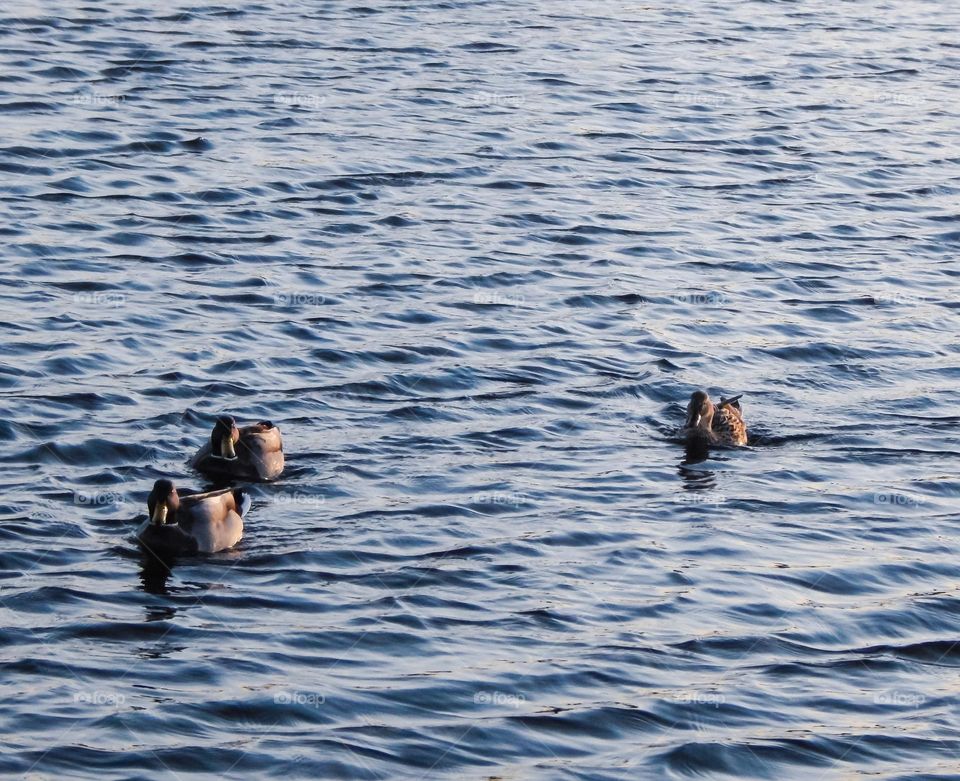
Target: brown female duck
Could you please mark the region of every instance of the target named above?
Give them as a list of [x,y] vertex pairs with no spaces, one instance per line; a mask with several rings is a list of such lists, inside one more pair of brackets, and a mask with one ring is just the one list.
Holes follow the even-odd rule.
[[137,539],[146,550],[160,557],[198,552],[211,553],[233,547],[243,537],[243,518],[251,504],[251,496],[240,488],[233,489],[227,488],[204,493],[190,493],[181,497],[173,483],[166,478],[156,481],[147,501],[149,517],[137,531]]
[[240,429],[231,415],[221,415],[217,419],[209,440],[197,453],[192,460],[192,467],[215,479],[235,479],[269,481],[278,478],[284,469],[284,458],[280,429],[267,420]]
[[747,441],[747,432],[742,416],[742,412],[739,402],[741,395],[728,399],[721,398],[720,404],[714,404],[706,392],[699,390],[693,393],[687,408],[687,418],[681,433],[689,440],[704,442],[711,444],[734,446],[745,445]]

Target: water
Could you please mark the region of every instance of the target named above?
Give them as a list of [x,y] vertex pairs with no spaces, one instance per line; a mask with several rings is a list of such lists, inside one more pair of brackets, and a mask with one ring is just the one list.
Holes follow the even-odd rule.
[[[0,370],[1,774],[32,779],[185,778],[379,779],[958,778],[960,613],[957,533],[958,299],[957,7],[932,2],[503,2],[149,4],[16,2],[0,11],[3,355]],[[239,548],[158,571],[142,560],[131,538],[155,478],[202,487],[186,463],[219,412],[281,425],[289,463],[281,483],[259,486]],[[742,398],[752,445],[699,458],[672,438],[695,387]]]

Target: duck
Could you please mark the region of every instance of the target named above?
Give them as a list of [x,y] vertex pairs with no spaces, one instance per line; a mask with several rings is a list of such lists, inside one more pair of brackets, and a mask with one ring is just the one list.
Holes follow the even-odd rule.
[[231,415],[220,415],[216,420],[208,442],[201,447],[192,460],[192,466],[209,477],[216,479],[236,479],[256,481],[272,481],[279,477],[284,468],[284,457],[280,429],[269,421],[262,421],[255,424],[239,428]]
[[159,479],[155,483],[147,501],[148,517],[137,531],[137,540],[145,550],[161,558],[183,554],[218,552],[235,546],[243,537],[243,517],[248,511],[252,502],[250,494],[241,488],[227,488],[201,493],[185,492],[182,497],[170,479]]
[[687,439],[712,444],[730,446],[740,446],[747,444],[747,433],[739,400],[743,394],[728,399],[721,396],[720,404],[714,404],[707,393],[701,389],[693,392],[687,407],[687,417],[682,432]]

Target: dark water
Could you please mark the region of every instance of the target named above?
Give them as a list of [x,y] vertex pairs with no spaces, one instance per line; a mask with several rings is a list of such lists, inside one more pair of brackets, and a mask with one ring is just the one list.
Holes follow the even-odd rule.
[[[960,778],[958,539],[960,142],[958,6],[932,2],[495,2],[112,3],[16,2],[0,11],[0,76],[3,356],[0,365],[0,661],[1,775],[34,779],[190,778],[367,779]],[[152,482],[162,474],[198,488],[186,462],[219,411],[280,424],[289,458],[284,481],[257,488],[245,538],[235,551],[181,562],[169,574],[144,565],[130,537]],[[670,438],[693,388],[743,396],[752,446],[699,460]]]

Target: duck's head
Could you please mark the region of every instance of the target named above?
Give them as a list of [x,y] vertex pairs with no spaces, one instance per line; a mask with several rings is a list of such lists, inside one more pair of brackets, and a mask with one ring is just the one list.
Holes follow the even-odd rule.
[[693,393],[687,406],[687,417],[684,428],[689,429],[702,429],[709,430],[711,425],[714,412],[714,406],[706,392],[702,390],[698,390]]
[[231,460],[236,458],[235,443],[239,441],[240,435],[239,430],[233,417],[229,415],[221,415],[217,419],[211,435],[210,446],[212,455]]
[[155,525],[163,525],[167,523],[169,518],[175,516],[180,504],[178,493],[172,481],[165,479],[159,479],[155,483],[147,501],[150,520]]

